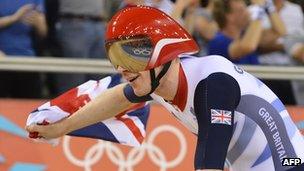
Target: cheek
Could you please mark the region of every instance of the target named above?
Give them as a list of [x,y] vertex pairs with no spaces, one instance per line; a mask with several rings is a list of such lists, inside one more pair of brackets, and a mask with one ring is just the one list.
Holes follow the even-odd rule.
[[150,81],[142,77],[140,77],[136,80],[134,81],[136,82],[134,82],[137,86],[142,88],[145,89],[150,86]]
[[145,95],[149,93],[151,89],[150,81],[146,81],[148,80],[141,78],[143,77],[139,77],[138,79],[133,82],[133,84],[131,84],[133,88],[136,95],[141,96]]

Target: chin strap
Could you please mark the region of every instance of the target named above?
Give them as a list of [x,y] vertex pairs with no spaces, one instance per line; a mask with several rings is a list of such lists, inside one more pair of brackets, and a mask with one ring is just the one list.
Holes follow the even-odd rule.
[[138,103],[147,101],[152,100],[150,94],[154,92],[157,87],[159,86],[159,82],[162,77],[166,74],[171,64],[171,60],[170,62],[166,63],[161,71],[157,77],[155,77],[155,70],[153,69],[150,70],[151,84],[151,90],[147,95],[141,96],[137,96],[134,92],[133,88],[128,84],[125,86],[123,91],[125,96],[130,102],[134,103]]
[[159,82],[162,77],[166,74],[170,66],[172,61],[170,61],[166,63],[161,71],[158,75],[159,76],[155,77],[155,69],[151,69],[150,71],[151,85],[151,91],[147,94],[149,95],[154,92],[157,87],[158,87],[160,83]]

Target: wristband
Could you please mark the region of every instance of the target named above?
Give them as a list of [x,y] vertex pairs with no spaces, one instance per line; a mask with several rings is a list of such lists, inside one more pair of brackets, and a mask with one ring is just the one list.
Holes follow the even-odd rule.
[[265,8],[265,12],[269,15],[274,12],[276,11],[276,9],[273,3],[273,0],[266,0],[264,7]]
[[250,8],[251,18],[253,21],[258,20],[259,20],[263,19],[266,13],[265,12],[264,8],[260,7],[262,6],[256,5],[252,5]]
[[152,97],[149,95],[141,96],[137,96],[134,92],[133,88],[128,84],[124,87],[123,91],[126,98],[132,103],[138,103],[147,101],[152,100]]

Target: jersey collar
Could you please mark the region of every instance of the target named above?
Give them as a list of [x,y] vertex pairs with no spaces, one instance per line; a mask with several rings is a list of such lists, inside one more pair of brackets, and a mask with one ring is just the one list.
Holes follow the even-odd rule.
[[188,88],[186,77],[183,69],[181,65],[180,64],[179,71],[179,78],[177,92],[172,102],[172,104],[176,105],[182,112],[185,108],[187,100]]

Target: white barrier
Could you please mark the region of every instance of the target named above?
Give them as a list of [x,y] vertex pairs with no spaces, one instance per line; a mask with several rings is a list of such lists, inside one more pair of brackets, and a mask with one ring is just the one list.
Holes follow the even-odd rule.
[[[65,58],[43,57],[21,57],[11,56],[9,57],[0,58],[0,70],[13,71],[29,71],[40,72],[73,73],[105,73],[103,74],[115,73],[115,71],[108,60],[87,59],[71,58]],[[296,80],[304,80],[304,67],[282,66],[259,66],[241,65],[242,68],[247,71],[260,78],[267,79],[273,79]]]

